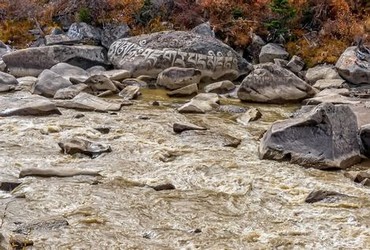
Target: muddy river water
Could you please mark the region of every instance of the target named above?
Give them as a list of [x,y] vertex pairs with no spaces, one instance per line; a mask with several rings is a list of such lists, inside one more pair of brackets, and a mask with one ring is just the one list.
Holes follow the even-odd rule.
[[[253,105],[235,101],[230,103],[246,107],[258,107],[263,115],[262,119],[246,126],[236,123],[234,115],[218,112],[207,114],[179,114],[175,109],[187,99],[168,99],[161,90],[148,90],[131,106],[123,107],[120,112],[110,113],[84,112],[61,108],[62,116],[0,118],[0,181],[16,181],[21,169],[28,167],[51,168],[62,168],[69,167],[101,171],[101,177],[83,176],[64,178],[26,177],[18,180],[23,182],[12,193],[0,191],[0,230],[3,240],[1,244],[4,249],[9,249],[8,240],[21,234],[35,243],[30,249],[366,249],[370,248],[370,189],[355,183],[343,175],[344,171],[321,171],[281,162],[262,160],[258,158],[259,137],[275,120],[287,118],[297,106]],[[111,145],[113,152],[103,154],[96,158],[62,154],[57,143],[73,136]],[[303,202],[310,192],[317,189],[331,190],[346,194],[347,198],[310,204]],[[173,122],[187,122],[206,127],[207,131],[188,131],[176,135],[172,129]],[[175,190],[154,191],[150,186],[169,183],[175,186]],[[223,146],[230,136],[241,139],[241,144],[236,148]],[[110,133],[103,134],[95,128],[110,128]],[[353,169],[366,169],[366,163],[362,163]],[[160,106],[152,106],[152,101],[159,101]],[[85,114],[80,119],[75,118],[76,114]],[[64,220],[69,224],[57,223]]]

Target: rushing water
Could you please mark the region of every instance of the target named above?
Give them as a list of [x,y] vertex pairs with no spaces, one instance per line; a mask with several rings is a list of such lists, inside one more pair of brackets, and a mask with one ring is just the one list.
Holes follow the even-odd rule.
[[[180,115],[175,109],[185,99],[169,99],[159,90],[145,90],[140,100],[116,113],[82,112],[62,109],[63,116],[0,118],[0,181],[17,180],[20,169],[28,167],[53,168],[71,167],[75,168],[101,170],[102,177],[80,176],[68,178],[49,178],[27,177],[20,180],[24,183],[11,193],[0,192],[0,204],[1,232],[6,240],[16,235],[19,227],[42,221],[52,221],[54,217],[68,220],[69,226],[33,227],[25,237],[34,241],[33,249],[291,249],[364,249],[370,246],[370,192],[368,188],[355,183],[343,176],[343,171],[331,172],[303,168],[296,165],[258,159],[258,139],[274,120],[286,118],[296,107],[289,106],[255,105],[263,114],[262,119],[247,126],[236,123],[233,115],[223,113]],[[75,136],[111,145],[113,151],[94,159],[78,156],[62,155],[57,142]],[[349,196],[327,202],[308,204],[303,201],[311,191],[319,189],[336,191]],[[178,135],[171,130],[173,122],[189,122],[206,127],[208,131],[188,131]],[[177,190],[156,191],[148,186],[172,183]],[[236,148],[223,146],[230,136],[242,139],[241,144]],[[104,135],[93,128],[110,127],[110,133]],[[162,106],[151,106],[153,100],[158,100]],[[80,113],[86,115],[78,120],[74,116]],[[234,101],[237,105],[252,106]]]

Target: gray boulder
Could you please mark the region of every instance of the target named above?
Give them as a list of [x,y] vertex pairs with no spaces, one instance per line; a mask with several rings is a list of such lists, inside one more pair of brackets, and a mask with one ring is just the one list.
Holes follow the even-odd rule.
[[208,93],[212,93],[223,94],[229,92],[237,87],[231,82],[232,81],[226,80],[224,81],[216,82],[208,85],[204,87],[204,91]]
[[17,78],[18,83],[17,90],[22,90],[31,92],[32,90],[32,88],[37,81],[37,78],[32,76],[28,76],[30,77],[25,77]]
[[334,67],[335,66],[329,65],[319,65],[312,68],[309,68],[306,73],[305,77],[307,82],[311,84],[313,84],[317,81],[323,79],[342,79]]
[[320,90],[328,88],[342,88],[344,86],[345,80],[341,79],[320,79],[322,80],[317,80],[313,87],[320,89]]
[[360,60],[357,56],[356,51],[356,47],[354,46],[346,49],[342,54],[338,60],[335,66],[337,70],[341,77],[342,77],[349,82],[353,84],[370,84],[370,62]]
[[89,87],[85,84],[81,83],[80,84],[72,85],[68,87],[61,89],[60,89],[55,93],[54,98],[55,99],[71,99],[73,98],[83,91]]
[[0,60],[0,70],[1,72],[5,72],[6,71],[6,67],[7,67],[4,61],[2,60]]
[[92,26],[83,22],[78,22],[80,23],[73,23],[68,30],[67,35],[68,37],[72,39],[77,40],[82,43],[92,45],[99,45],[101,40],[101,30],[98,28]]
[[274,59],[287,59],[289,58],[289,54],[283,47],[278,44],[273,43],[269,43],[264,46],[263,46],[259,55],[259,63],[263,63],[274,62]]
[[58,74],[50,70],[45,70],[39,75],[38,80],[34,86],[33,85],[32,93],[37,94],[39,94],[48,97],[53,97],[58,90],[61,89],[68,87],[72,85],[72,83],[64,78]]
[[295,74],[288,70],[280,67],[272,63],[262,64],[256,65],[254,70],[243,80],[238,92],[238,96],[241,100],[245,101],[269,103],[277,103],[296,102],[314,96],[316,92],[311,86],[295,75]]
[[274,123],[262,138],[259,150],[259,155],[261,159],[285,160],[307,167],[312,167],[320,169],[337,168],[343,169],[351,166],[361,161],[360,154],[360,147],[357,140],[357,134],[358,128],[356,116],[349,106],[343,105],[335,105],[328,103],[318,105],[318,106],[308,113],[297,118],[287,120]]
[[0,72],[0,85],[10,85],[14,86],[18,84],[18,83],[17,79],[13,76],[9,74],[2,72]]
[[186,68],[172,67],[165,70],[158,75],[157,81],[157,85],[160,86],[164,87],[171,90],[178,89],[194,83],[199,83],[201,79],[202,75],[201,71],[193,68]]
[[123,100],[131,100],[135,99],[140,95],[141,95],[140,91],[140,87],[132,85],[124,88],[119,94],[119,96],[123,98]]
[[255,64],[258,64],[259,62],[259,56],[261,52],[263,46],[267,45],[266,44],[263,39],[259,36],[253,33],[250,34],[252,40],[250,44],[247,48],[246,51],[250,60]]
[[68,80],[70,80],[70,78],[78,79],[79,81],[83,81],[87,79],[89,77],[89,73],[83,69],[79,67],[66,63],[59,63],[50,68],[50,70]]
[[164,70],[171,67],[192,68],[200,70],[203,77],[208,77],[214,79],[222,78],[231,80],[235,79],[241,74],[245,74],[250,72],[251,68],[250,64],[231,48],[229,46],[214,38],[197,34],[193,32],[177,31],[166,31],[116,40],[111,46],[108,53],[108,57],[110,61],[116,68],[129,70],[134,77],[142,75],[156,76]]
[[86,69],[96,65],[107,66],[109,65],[104,48],[96,46],[90,46],[86,45],[78,46],[74,46],[54,45],[56,46],[51,46],[32,48],[24,49],[12,52],[3,56],[3,59],[7,66],[11,74],[17,77],[28,76],[37,76],[45,69],[49,69],[53,66],[61,62],[63,62]]
[[369,158],[370,158],[370,124],[366,124],[360,128],[359,135],[359,140],[361,149],[361,153],[365,156]]
[[4,97],[0,97],[0,117],[11,116],[44,116],[54,114],[62,114],[53,103],[47,99],[47,98],[35,95],[29,95],[27,96],[20,96]]
[[77,38],[72,38],[64,34],[57,34],[53,35],[46,35],[45,38],[45,44],[46,46],[59,45],[73,45],[79,43],[80,40]]

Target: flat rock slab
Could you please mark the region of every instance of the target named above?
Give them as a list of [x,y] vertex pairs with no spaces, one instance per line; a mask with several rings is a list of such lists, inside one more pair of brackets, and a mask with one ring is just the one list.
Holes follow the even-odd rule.
[[48,99],[37,95],[29,95],[31,96],[19,97],[0,97],[0,116],[45,116],[53,114],[62,114],[57,108],[57,106]]
[[97,97],[87,93],[82,92],[76,96],[71,100],[54,100],[55,104],[59,107],[77,109],[81,110],[98,111],[102,112],[115,111],[119,111],[121,108],[122,104],[105,101],[104,99]]
[[343,169],[351,166],[361,161],[360,152],[360,148],[357,137],[358,126],[356,116],[349,106],[345,105],[335,105],[328,103],[319,105],[307,114],[300,117],[274,123],[262,138],[259,150],[260,159],[286,160],[307,167],[312,167],[320,169],[337,168]]
[[29,48],[15,51],[3,56],[3,59],[12,75],[18,77],[29,76],[33,76],[37,77],[44,69],[49,69],[53,66],[61,62],[65,62],[85,69],[98,65],[106,66],[110,63],[107,61],[105,49],[98,46],[91,46],[87,45],[75,46],[56,45],[52,46]]
[[320,90],[328,88],[342,88],[344,83],[345,83],[345,80],[341,79],[319,79],[321,80],[317,80],[313,87],[320,89]]

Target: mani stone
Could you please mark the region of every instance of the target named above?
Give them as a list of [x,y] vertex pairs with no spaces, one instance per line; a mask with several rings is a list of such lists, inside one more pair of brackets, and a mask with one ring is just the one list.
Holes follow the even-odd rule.
[[37,77],[44,69],[49,69],[53,66],[61,62],[63,62],[86,69],[97,65],[106,66],[110,65],[106,57],[105,49],[101,47],[84,45],[76,46],[55,45],[53,46],[30,48],[19,50],[12,52],[3,56],[3,59],[12,75],[18,77],[29,76],[33,76]]
[[314,96],[316,92],[312,87],[289,70],[282,68],[275,64],[270,63],[255,65],[255,69],[243,80],[238,92],[238,96],[241,100],[246,101],[266,103],[276,103],[296,102]]
[[235,51],[230,47],[215,38],[208,36],[200,35],[190,31],[165,31],[116,40],[110,47],[108,54],[108,58],[115,68],[131,71],[133,78],[142,75],[147,75],[155,77],[164,70],[171,67],[192,68],[200,70],[203,77],[215,79],[219,78],[233,80],[243,74],[249,73],[251,69],[251,65]]
[[262,139],[259,149],[259,155],[261,159],[269,159],[281,161],[285,160],[307,167],[312,167],[320,169],[337,168],[343,169],[351,166],[361,161],[360,152],[360,148],[357,137],[358,126],[356,116],[349,106],[345,105],[334,105],[329,103],[325,103],[319,105],[308,113],[296,118],[275,122],[265,134]]

